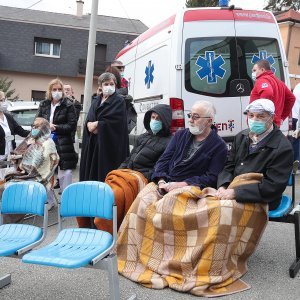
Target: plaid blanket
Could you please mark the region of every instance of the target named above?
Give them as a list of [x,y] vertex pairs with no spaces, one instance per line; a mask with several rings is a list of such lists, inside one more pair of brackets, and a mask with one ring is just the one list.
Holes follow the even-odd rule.
[[[213,196],[216,190],[209,188],[202,191],[198,187],[190,186],[176,189],[161,197],[157,192],[157,186],[153,183],[149,183],[139,194],[129,210],[121,226],[117,243],[118,269],[122,275],[149,288],[161,289],[167,286],[173,289],[183,292],[188,292],[195,295],[210,297],[226,295],[248,289],[250,287],[239,278],[247,271],[247,260],[254,251],[267,223],[267,206],[263,204],[244,204],[238,203],[234,200],[218,200]],[[233,184],[247,184],[247,180],[252,183],[263,176],[249,177],[244,180],[240,180],[241,175]]]

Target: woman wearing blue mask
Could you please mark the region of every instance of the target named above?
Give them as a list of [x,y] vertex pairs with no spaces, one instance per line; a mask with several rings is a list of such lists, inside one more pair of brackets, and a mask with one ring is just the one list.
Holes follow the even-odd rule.
[[14,149],[16,145],[14,139],[14,135],[19,135],[22,137],[26,137],[29,133],[29,131],[22,128],[16,121],[7,111],[7,103],[4,92],[0,90],[0,161],[6,160],[9,153]]
[[[136,142],[136,143],[130,154],[122,164],[120,165],[118,170],[114,170],[107,175],[105,182],[111,186],[115,196],[115,202],[118,208],[118,225],[119,227],[129,208],[139,192],[145,185],[147,183],[151,181],[151,177],[156,163],[165,150],[171,138],[170,128],[172,119],[172,111],[170,105],[159,104],[146,112],[144,118],[144,125],[146,132],[140,135]],[[99,218],[95,218],[94,223],[98,229],[112,232],[112,222]]]

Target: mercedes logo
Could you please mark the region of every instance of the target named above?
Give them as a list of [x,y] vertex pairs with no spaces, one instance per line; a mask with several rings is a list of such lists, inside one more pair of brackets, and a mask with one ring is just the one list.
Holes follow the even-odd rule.
[[238,83],[236,87],[237,92],[241,94],[242,93],[244,93],[245,89],[243,84],[242,83]]

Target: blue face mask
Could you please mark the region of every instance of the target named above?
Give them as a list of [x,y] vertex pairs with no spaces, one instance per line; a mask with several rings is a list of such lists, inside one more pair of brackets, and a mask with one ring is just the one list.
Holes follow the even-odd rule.
[[31,130],[31,134],[34,138],[36,136],[40,133],[40,129],[35,129],[37,128]]
[[153,133],[154,134],[156,135],[162,128],[162,122],[157,120],[151,120],[150,123],[150,127]]
[[257,135],[259,135],[266,131],[266,122],[262,121],[257,121],[250,119],[248,119],[248,123],[250,131],[256,134]]

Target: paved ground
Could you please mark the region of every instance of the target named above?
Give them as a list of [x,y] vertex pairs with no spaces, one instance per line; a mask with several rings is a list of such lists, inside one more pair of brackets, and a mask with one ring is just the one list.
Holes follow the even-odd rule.
[[[12,284],[0,290],[0,300],[37,299],[109,299],[108,290],[108,281],[105,271],[89,269],[68,270],[39,266],[23,264],[19,259],[11,258],[0,258],[0,275],[8,273],[12,273]],[[279,299],[292,300],[300,299],[300,273],[295,279],[291,279],[288,273],[288,269],[295,257],[294,236],[293,225],[270,222],[256,251],[249,261],[249,272],[242,278],[253,287],[250,290],[226,297],[226,299],[240,300],[259,299]],[[139,299],[170,299],[174,300],[185,299],[198,299],[194,296],[180,293],[168,289],[160,290],[153,290],[145,288],[119,276],[120,280],[121,299],[127,299],[131,294],[136,293]],[[49,228],[49,234],[43,245],[53,240],[56,233],[56,227],[54,226]],[[70,227],[75,225],[75,219],[69,219],[64,222],[64,226]],[[50,222],[56,219],[56,211],[52,210],[50,216]],[[297,176],[297,196],[300,192],[300,176]],[[78,175],[76,172],[75,181]],[[291,192],[287,189],[287,193]]]

